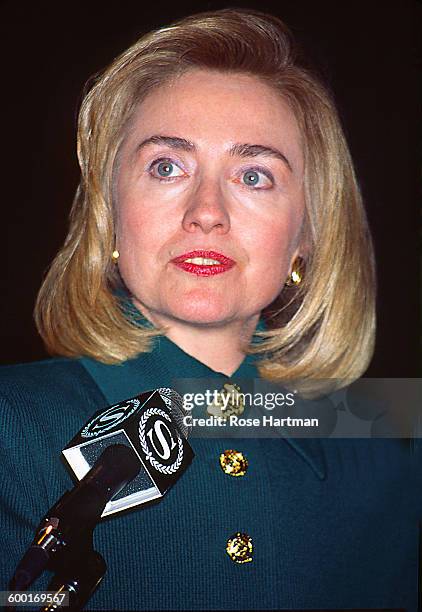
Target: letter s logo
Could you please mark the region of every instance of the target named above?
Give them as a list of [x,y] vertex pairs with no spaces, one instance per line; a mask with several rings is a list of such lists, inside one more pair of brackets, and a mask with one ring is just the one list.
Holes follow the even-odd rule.
[[[157,420],[147,433],[147,435],[156,453],[161,459],[165,461],[169,459],[171,455],[172,450],[176,447],[176,443],[168,426],[161,420]],[[162,453],[158,450],[153,438],[155,433],[155,435],[162,449]],[[167,432],[167,437],[163,434],[163,429]]]
[[182,439],[177,430],[173,426],[171,417],[161,408],[155,407],[150,407],[143,412],[139,421],[138,431],[140,446],[146,460],[158,471],[163,474],[168,475],[176,473],[182,464],[184,452],[184,447]]
[[111,430],[137,412],[141,402],[135,398],[113,406],[97,414],[84,428],[81,432],[81,437],[86,438],[97,437],[102,433]]
[[104,413],[92,427],[91,429],[94,430],[100,429],[102,430],[107,426],[112,426],[120,422],[125,415],[125,411],[117,406],[117,407],[110,410]]

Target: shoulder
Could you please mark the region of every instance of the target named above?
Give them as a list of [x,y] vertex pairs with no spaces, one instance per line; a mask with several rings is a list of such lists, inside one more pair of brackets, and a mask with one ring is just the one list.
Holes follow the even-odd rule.
[[45,444],[50,444],[61,449],[89,417],[99,409],[107,405],[105,398],[98,387],[78,359],[53,358],[44,361],[0,367],[0,435],[3,439],[9,434],[15,437],[16,431],[21,430],[24,437],[28,440],[43,440]]
[[30,399],[32,403],[39,401],[52,401],[57,402],[61,400],[69,401],[89,395],[99,396],[100,391],[91,377],[78,359],[60,358],[52,358],[47,360],[0,367],[0,398],[13,404],[18,401]]
[[2,366],[0,368],[0,391],[8,387],[21,386],[27,387],[43,385],[47,388],[53,386],[58,383],[64,383],[71,379],[74,381],[86,377],[86,372],[78,359],[71,359],[63,357],[56,357],[40,361]]

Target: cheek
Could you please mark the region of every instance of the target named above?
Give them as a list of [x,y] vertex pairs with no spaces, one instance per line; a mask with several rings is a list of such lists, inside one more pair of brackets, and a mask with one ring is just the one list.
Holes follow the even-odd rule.
[[281,272],[290,262],[290,257],[296,246],[296,237],[297,227],[286,221],[284,222],[277,220],[270,224],[262,231],[256,232],[250,236],[249,247],[251,257],[260,268],[271,266],[275,264],[279,266]]
[[138,256],[151,256],[159,250],[159,245],[164,243],[167,238],[169,230],[169,223],[160,212],[159,208],[151,206],[146,203],[141,205],[137,202],[123,202],[118,214],[117,229],[117,240],[120,245],[119,249],[120,253],[129,253],[135,258]]

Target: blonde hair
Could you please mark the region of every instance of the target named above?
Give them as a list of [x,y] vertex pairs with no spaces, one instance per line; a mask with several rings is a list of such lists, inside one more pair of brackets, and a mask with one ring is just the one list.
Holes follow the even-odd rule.
[[294,43],[287,27],[277,17],[246,9],[226,9],[191,16],[144,36],[115,60],[96,80],[82,102],[78,126],[78,156],[82,174],[70,217],[70,229],[64,245],[53,262],[39,293],[35,313],[37,327],[50,353],[72,356],[86,355],[107,363],[118,363],[149,349],[149,339],[162,331],[140,327],[124,310],[116,290],[120,279],[111,260],[114,243],[114,219],[112,201],[113,167],[128,124],[137,106],[153,89],[193,68],[199,68],[253,75],[277,90],[293,111],[302,134],[305,166],[306,231],[308,244],[305,277],[298,291],[286,289],[280,294],[281,306],[271,313],[268,331],[261,334],[261,341],[248,349],[262,356],[259,366],[262,376],[273,380],[298,379],[307,382],[309,389],[318,387],[316,379],[354,380],[365,371],[373,351],[375,274],[371,239],[350,156],[333,101],[321,82],[297,61]]

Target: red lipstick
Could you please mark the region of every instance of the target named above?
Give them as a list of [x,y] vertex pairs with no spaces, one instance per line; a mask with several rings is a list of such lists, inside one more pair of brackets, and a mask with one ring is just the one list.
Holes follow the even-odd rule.
[[[229,270],[235,265],[235,261],[215,251],[195,250],[184,254],[173,259],[171,262],[181,269],[190,273],[200,276],[210,276],[223,273]],[[196,260],[201,259],[206,261],[201,262],[185,261],[188,260]],[[208,260],[213,260],[212,262]]]

